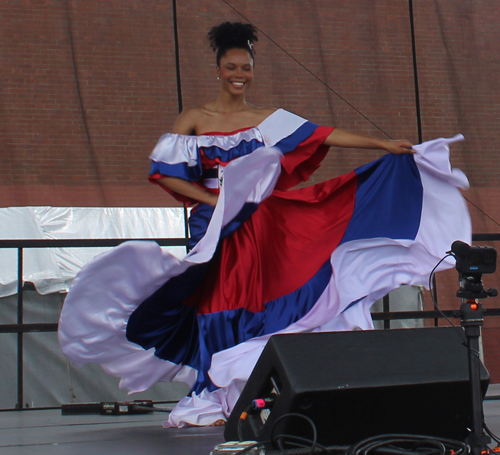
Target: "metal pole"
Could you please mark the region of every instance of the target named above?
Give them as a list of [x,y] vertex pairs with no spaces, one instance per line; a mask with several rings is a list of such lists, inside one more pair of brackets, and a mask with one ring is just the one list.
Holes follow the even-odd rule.
[[412,54],[413,61],[414,79],[415,103],[417,126],[418,142],[421,143],[422,141],[422,132],[421,113],[420,106],[419,83],[417,65],[416,46],[415,27],[414,22],[413,1],[409,0],[410,29],[411,34]]
[[[23,382],[23,374],[24,376],[23,367],[23,333],[21,330],[17,335],[17,401],[16,408],[19,409],[23,408],[24,399]],[[17,305],[17,322],[19,325],[23,324],[23,248],[19,247],[18,250],[18,283],[17,290],[18,294]]]
[[[389,295],[385,295],[383,298],[383,310],[384,314],[386,314],[390,313],[390,304]],[[391,323],[390,319],[384,319],[384,329],[390,329],[391,327]]]

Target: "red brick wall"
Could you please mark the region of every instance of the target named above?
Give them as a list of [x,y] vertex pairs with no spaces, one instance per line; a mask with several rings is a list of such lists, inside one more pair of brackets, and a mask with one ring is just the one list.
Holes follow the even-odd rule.
[[[0,189],[3,205],[155,205],[172,202],[144,181],[148,166],[147,156],[160,134],[170,128],[178,112],[171,1],[81,1],[16,0],[0,3],[2,21],[0,67],[2,77],[0,106],[2,158]],[[406,138],[417,142],[417,130],[408,5],[404,2],[356,0],[351,2],[233,1],[234,10],[222,1],[178,1],[178,16],[183,106],[197,105],[217,96],[214,57],[205,40],[206,31],[221,20],[251,20],[262,31],[257,49],[256,83],[248,98],[257,105],[285,107],[321,124],[330,124],[382,137]],[[467,141],[454,147],[453,162],[467,172],[475,188],[498,188],[498,160],[494,142],[499,120],[496,78],[500,65],[495,47],[499,33],[495,25],[500,13],[490,1],[476,2],[448,0],[415,3],[415,20],[423,139],[463,133]],[[347,171],[379,155],[378,151],[333,150],[314,180],[321,180]],[[483,191],[475,191],[469,198],[489,215],[499,209]],[[488,217],[479,216],[476,221],[482,230]],[[90,138],[88,142],[84,119]]]
[[[0,205],[109,206],[159,206],[174,204],[170,197],[146,181],[149,154],[159,136],[170,129],[178,113],[172,1],[106,0],[12,0],[0,3],[0,142],[2,162],[0,169]],[[256,80],[248,99],[256,105],[287,108],[313,121],[381,137],[406,138],[416,143],[418,138],[408,2],[355,0],[349,2],[253,0],[219,0],[185,0],[177,2],[181,81],[184,107],[195,106],[218,96],[214,57],[204,36],[211,26],[225,20],[250,20],[261,30],[256,57]],[[497,88],[499,71],[500,9],[491,0],[424,0],[414,3],[414,11],[423,140],[462,133],[467,140],[452,147],[452,162],[468,174],[473,188],[466,192],[475,232],[500,232],[499,174],[500,166],[495,138],[500,128],[500,93]],[[346,172],[380,155],[377,151],[332,150],[313,180],[318,181]],[[485,341],[487,364],[495,380],[500,382],[500,362],[497,357],[500,317],[486,320]],[[457,282],[454,270],[439,275],[440,303],[444,309],[459,306],[455,294]],[[499,274],[485,277],[488,286],[500,286]],[[498,299],[488,299],[484,305],[499,307]]]
[[[170,1],[141,2],[63,1],[27,0],[0,3],[2,23],[0,72],[2,76],[0,101],[2,161],[0,191],[2,205],[116,206],[129,205],[152,205],[147,196],[157,194],[144,179],[148,169],[147,155],[160,133],[169,128],[176,114],[175,66],[173,53],[172,14]],[[87,138],[84,116],[88,127],[90,143]],[[73,43],[74,61],[71,50],[70,29]],[[78,94],[78,85],[81,93],[82,111]],[[78,72],[75,78],[74,63]]]
[[[417,52],[423,136],[423,140],[462,133],[466,141],[452,145],[452,164],[466,172],[471,183],[471,189],[463,193],[468,202],[475,233],[500,233],[499,163],[496,133],[500,125],[500,93],[496,88],[495,75],[500,69],[500,61],[497,57],[500,33],[496,25],[500,17],[500,11],[493,2],[483,1],[474,2],[445,0],[415,2],[415,21],[417,33]],[[500,338],[500,317],[486,317],[483,338],[485,353],[485,362],[494,382],[500,382],[500,360],[498,356],[498,346]],[[461,301],[455,296],[458,289],[458,277],[455,269],[438,274],[438,291],[440,306],[444,309],[458,309]],[[500,288],[500,273],[482,276],[485,288],[494,287]],[[500,304],[499,298],[488,298],[483,301],[485,308],[498,308]],[[490,242],[496,249],[500,249],[500,242]],[[426,299],[427,306],[430,307],[430,299]],[[459,325],[460,321],[455,319],[455,324]]]
[[[170,128],[178,113],[171,1],[142,2],[130,0],[118,2],[89,0],[68,2],[25,0],[0,4],[3,23],[1,63],[2,79],[0,108],[2,153],[5,157],[0,184],[1,205],[137,205],[141,206],[171,204],[172,200],[146,182],[148,155],[159,136]],[[233,6],[262,30],[257,48],[257,80],[248,100],[262,106],[284,107],[321,124],[331,124],[386,138],[370,121],[392,137],[404,137],[417,141],[407,6],[356,2],[333,8],[330,2],[285,2],[234,1]],[[190,107],[214,98],[218,92],[213,54],[207,45],[206,32],[213,25],[225,20],[242,20],[242,16],[223,2],[205,1],[178,1],[178,18],[183,104]],[[315,181],[343,173],[379,155],[375,152],[336,150],[328,157]],[[91,142],[86,139],[85,118]],[[74,63],[71,50],[70,30],[72,35]],[[78,86],[74,72],[75,62],[77,71]]]

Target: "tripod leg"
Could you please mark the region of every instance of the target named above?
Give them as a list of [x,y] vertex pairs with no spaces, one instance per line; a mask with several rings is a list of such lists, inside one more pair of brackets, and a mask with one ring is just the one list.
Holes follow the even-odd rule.
[[466,441],[470,446],[473,455],[480,455],[487,445],[491,441],[484,431],[484,422],[483,403],[481,387],[480,370],[480,361],[479,340],[481,333],[481,327],[484,321],[482,315],[484,311],[480,303],[474,302],[471,309],[471,304],[467,303],[462,304],[461,308],[462,318],[462,326],[465,330],[465,334],[467,339],[469,370],[469,376],[471,388],[472,406],[472,431]]

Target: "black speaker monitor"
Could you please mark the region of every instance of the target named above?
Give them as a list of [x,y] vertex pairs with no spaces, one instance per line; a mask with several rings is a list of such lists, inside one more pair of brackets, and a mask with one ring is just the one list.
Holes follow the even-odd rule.
[[[355,443],[368,437],[392,433],[420,434],[462,440],[467,436],[472,417],[472,404],[468,365],[468,355],[463,328],[432,328],[276,335],[270,338],[228,420],[224,435],[226,440],[238,440],[238,423],[241,414],[253,400],[260,398],[274,398],[273,407],[251,413],[241,426],[242,440],[266,441],[270,439],[272,427],[278,418],[288,413],[300,413],[311,418],[317,427],[319,443],[326,445],[346,445]],[[280,432],[311,438],[311,430],[303,420],[287,419],[279,427]],[[489,374],[481,363],[481,390],[484,398],[489,382]]]

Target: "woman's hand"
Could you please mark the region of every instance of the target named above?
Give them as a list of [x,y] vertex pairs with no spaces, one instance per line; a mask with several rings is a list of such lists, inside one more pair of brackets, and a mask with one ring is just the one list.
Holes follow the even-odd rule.
[[386,140],[384,144],[384,148],[389,152],[395,154],[414,154],[415,150],[412,149],[412,145],[409,141],[405,140]]

